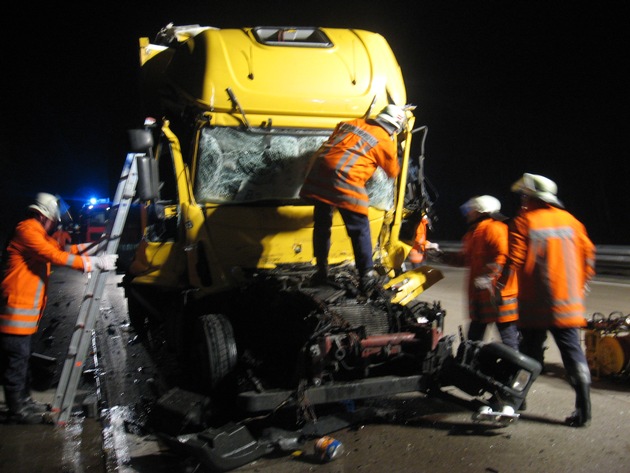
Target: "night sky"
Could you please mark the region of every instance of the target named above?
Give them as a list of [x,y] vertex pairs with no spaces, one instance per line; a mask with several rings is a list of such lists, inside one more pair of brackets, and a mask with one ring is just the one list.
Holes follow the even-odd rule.
[[[592,7],[569,1],[345,1],[341,2],[239,1],[206,2],[133,1],[124,6],[101,2],[83,2],[81,7],[23,5],[24,14],[3,21],[2,165],[2,207],[5,217],[0,224],[0,237],[7,233],[37,191],[59,193],[77,209],[78,203],[94,194],[104,197],[113,195],[127,150],[127,129],[140,127],[144,117],[138,95],[138,37],[152,37],[168,23],[229,27],[265,25],[323,26],[357,28],[380,32],[391,44],[406,79],[408,102],[416,105],[416,126],[428,125],[425,170],[433,188],[438,219],[429,240],[458,240],[465,229],[457,207],[476,194],[492,194],[502,201],[505,215],[513,216],[518,200],[508,187],[525,172],[541,174],[555,180],[566,208],[585,224],[590,236],[597,245],[630,245],[629,95],[626,68],[628,62],[627,17],[620,2],[591,2]],[[412,152],[419,153],[419,139]]]

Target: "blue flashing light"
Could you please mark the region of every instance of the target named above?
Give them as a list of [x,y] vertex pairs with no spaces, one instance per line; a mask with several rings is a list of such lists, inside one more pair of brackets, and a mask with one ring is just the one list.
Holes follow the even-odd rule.
[[87,205],[93,205],[107,203],[111,202],[106,198],[100,198],[93,197],[89,198],[86,204]]

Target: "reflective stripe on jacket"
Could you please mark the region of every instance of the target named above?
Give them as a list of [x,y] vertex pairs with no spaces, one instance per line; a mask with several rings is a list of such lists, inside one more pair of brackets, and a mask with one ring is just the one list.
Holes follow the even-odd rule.
[[347,209],[361,214],[368,215],[369,200],[365,185],[367,181],[374,173],[377,167],[381,167],[389,177],[396,177],[399,172],[396,143],[384,128],[377,124],[363,119],[339,123],[333,133],[315,154],[312,167],[300,191],[300,196],[307,199],[316,199],[334,206]]
[[520,320],[519,325],[525,328],[544,328],[557,327],[561,328],[582,327],[586,325],[584,299],[585,284],[595,275],[595,246],[588,237],[585,227],[567,211],[546,204],[541,207],[524,210],[514,219],[510,229],[510,269],[517,272]]
[[51,263],[87,271],[89,266],[89,257],[75,256],[78,251],[77,245],[72,245],[70,253],[61,250],[57,241],[48,235],[42,225],[33,217],[18,223],[14,235],[6,249],[7,255],[6,265],[0,287],[0,332],[9,334],[30,335],[37,331],[39,321],[46,305],[48,280],[50,273]]
[[508,248],[508,228],[505,223],[491,218],[486,218],[476,223],[464,236],[462,240],[465,263],[469,268],[468,290],[469,312],[470,318],[483,323],[516,321],[519,317],[517,297],[517,287],[516,276],[512,274],[501,291],[502,302],[497,305],[492,293],[487,290],[480,290],[475,287],[474,280],[480,276],[489,276],[495,285],[501,273],[507,260]]

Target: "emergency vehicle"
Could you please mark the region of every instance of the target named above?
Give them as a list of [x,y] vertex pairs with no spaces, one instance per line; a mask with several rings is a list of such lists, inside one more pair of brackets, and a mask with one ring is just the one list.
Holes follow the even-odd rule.
[[98,241],[105,232],[111,206],[109,199],[100,199],[92,198],[82,206],[79,216],[80,236],[81,242],[85,243]]

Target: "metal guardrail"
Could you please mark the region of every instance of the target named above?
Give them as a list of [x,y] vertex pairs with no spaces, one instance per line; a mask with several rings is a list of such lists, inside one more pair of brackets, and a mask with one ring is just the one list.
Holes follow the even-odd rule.
[[[630,276],[630,246],[614,245],[596,245],[596,269],[599,274],[617,274]],[[456,252],[461,251],[462,246],[461,242],[453,241],[436,241],[439,245],[440,250],[446,253]]]
[[601,245],[597,247],[596,265],[598,269],[602,271],[620,270],[627,273],[630,272],[630,247],[615,245]]

